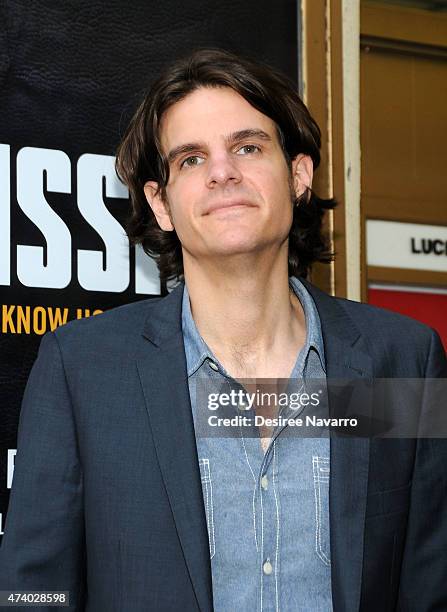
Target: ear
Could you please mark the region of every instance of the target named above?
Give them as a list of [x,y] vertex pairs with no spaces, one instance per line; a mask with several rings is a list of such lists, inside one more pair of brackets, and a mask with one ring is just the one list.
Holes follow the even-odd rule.
[[292,162],[292,172],[294,189],[297,197],[301,196],[306,190],[307,188],[311,188],[313,177],[313,161],[309,155],[299,154]]
[[154,181],[147,181],[144,186],[144,191],[146,199],[154,214],[161,229],[165,231],[173,231],[174,227],[171,218],[168,204],[161,199],[161,192],[158,191],[158,184]]

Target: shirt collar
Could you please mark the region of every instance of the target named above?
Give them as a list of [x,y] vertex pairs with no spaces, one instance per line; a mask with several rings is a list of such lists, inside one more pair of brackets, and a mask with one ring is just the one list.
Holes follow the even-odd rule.
[[187,374],[189,379],[202,364],[207,359],[216,360],[208,346],[200,335],[198,331],[192,315],[188,290],[185,281],[182,302],[182,328],[185,350],[187,366]]
[[[225,371],[203,339],[200,335],[198,331],[192,315],[188,290],[185,281],[182,302],[182,328],[186,357],[188,378],[192,376],[207,359],[215,362],[222,371]],[[294,277],[289,277],[289,284],[300,301],[304,312],[306,324],[306,339],[304,347],[300,354],[306,359],[311,348],[313,348],[317,353],[324,371],[326,372],[323,341],[319,314],[313,299],[308,291],[298,278]]]
[[319,314],[315,303],[311,295],[302,282],[296,277],[293,276],[289,278],[289,283],[300,302],[304,312],[306,325],[306,339],[303,352],[306,359],[310,348],[314,348],[318,355],[323,369],[326,374],[326,369],[324,349],[323,338]]

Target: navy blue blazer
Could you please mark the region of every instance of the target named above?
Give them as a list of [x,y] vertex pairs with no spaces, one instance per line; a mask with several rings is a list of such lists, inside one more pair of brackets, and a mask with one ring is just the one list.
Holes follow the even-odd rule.
[[[70,610],[94,612],[212,611],[212,586],[206,523],[188,388],[181,324],[182,284],[165,298],[149,299],[119,307],[95,317],[71,322],[44,336],[25,391],[20,419],[18,446],[11,497],[0,554],[0,590],[70,590]],[[330,513],[333,606],[335,612],[382,611],[434,612],[447,610],[447,440],[435,439],[395,439],[331,438]],[[447,377],[446,357],[436,332],[417,322],[378,308],[329,296],[306,282],[320,314],[329,378],[416,377]]]

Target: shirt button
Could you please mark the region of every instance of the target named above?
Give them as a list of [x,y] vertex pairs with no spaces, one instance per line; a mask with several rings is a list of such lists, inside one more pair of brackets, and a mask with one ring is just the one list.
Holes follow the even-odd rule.
[[218,371],[218,367],[217,364],[210,360],[208,361],[209,365],[213,370]]
[[263,571],[265,575],[269,575],[272,573],[273,569],[273,568],[269,560],[268,560],[264,562],[263,567]]
[[268,479],[266,475],[264,475],[261,479],[261,485],[264,491],[268,489]]

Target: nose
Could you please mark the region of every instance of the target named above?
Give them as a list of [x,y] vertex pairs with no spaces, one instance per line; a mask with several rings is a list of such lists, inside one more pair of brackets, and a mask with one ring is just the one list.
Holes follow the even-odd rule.
[[236,184],[240,182],[242,178],[242,175],[235,160],[231,156],[231,152],[223,152],[221,153],[209,158],[208,171],[206,181],[208,187],[213,188],[217,185],[225,185],[230,181]]

